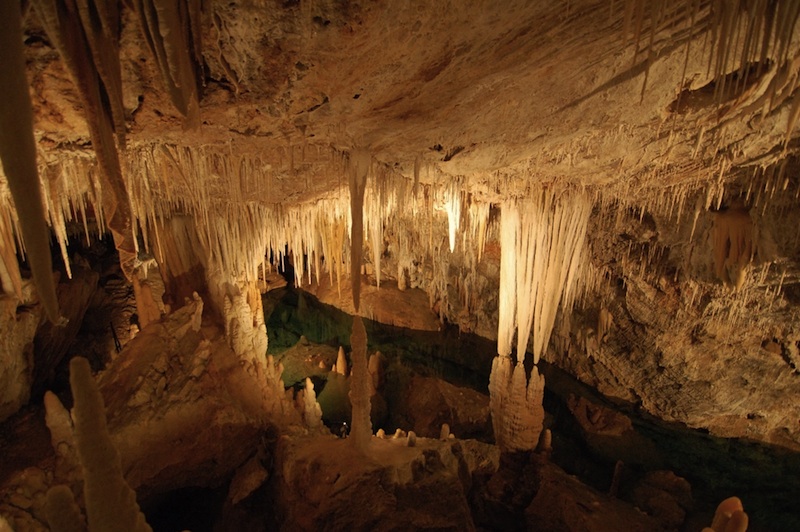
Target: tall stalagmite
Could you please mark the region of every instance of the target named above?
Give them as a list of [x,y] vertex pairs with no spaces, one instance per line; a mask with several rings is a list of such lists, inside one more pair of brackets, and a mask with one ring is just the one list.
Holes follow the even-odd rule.
[[87,360],[81,357],[75,357],[70,364],[70,384],[74,399],[74,407],[75,437],[79,456],[84,472],[84,493],[89,529],[93,531],[134,531],[147,532],[151,530],[137,504],[135,492],[129,487],[124,479],[119,455],[108,432],[104,402]]

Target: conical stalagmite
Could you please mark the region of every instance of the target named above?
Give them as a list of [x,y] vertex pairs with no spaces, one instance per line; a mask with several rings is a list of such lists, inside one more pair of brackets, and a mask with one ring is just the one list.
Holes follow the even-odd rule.
[[74,357],[70,363],[70,385],[74,400],[74,408],[75,438],[79,457],[84,473],[84,493],[89,529],[93,530],[129,532],[151,532],[150,528],[136,501],[136,494],[127,484],[124,478],[120,458],[108,432],[104,402],[87,360],[81,357]]

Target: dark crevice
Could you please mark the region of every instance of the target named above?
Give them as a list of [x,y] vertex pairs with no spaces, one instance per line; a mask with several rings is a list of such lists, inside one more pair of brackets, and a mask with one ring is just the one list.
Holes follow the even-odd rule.
[[668,107],[669,112],[682,114],[707,108],[713,108],[739,97],[752,87],[764,76],[771,66],[771,61],[750,63],[743,67],[713,80],[699,88],[682,90],[678,96]]
[[465,149],[463,146],[456,146],[448,151],[443,159],[444,162],[450,161],[454,156],[461,152]]
[[305,111],[307,112],[312,112],[321,107],[329,102],[329,99],[326,95],[320,103],[312,106]]

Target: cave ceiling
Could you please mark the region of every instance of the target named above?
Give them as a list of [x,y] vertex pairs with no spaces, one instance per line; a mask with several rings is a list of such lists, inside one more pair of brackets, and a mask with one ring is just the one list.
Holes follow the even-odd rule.
[[[342,177],[328,168],[333,152],[348,153],[357,147],[369,150],[375,161],[411,179],[417,169],[421,180],[435,183],[457,178],[469,190],[492,199],[522,191],[532,183],[569,183],[619,193],[647,193],[654,188],[726,177],[731,168],[764,167],[794,152],[793,135],[787,133],[796,112],[791,99],[797,75],[797,35],[745,57],[714,11],[715,2],[581,2],[413,2],[275,1],[203,2],[200,22],[201,58],[199,117],[186,118],[176,109],[143,36],[136,11],[123,4],[119,48],[128,155],[135,159],[138,147],[160,145],[255,157],[270,173],[272,186],[245,199],[272,204],[311,200],[339,187]],[[36,136],[45,161],[86,155],[91,142],[76,87],[33,8],[25,18],[26,54],[34,107]],[[717,51],[729,45],[734,51],[721,59]],[[743,10],[735,16],[746,21],[751,15]]]

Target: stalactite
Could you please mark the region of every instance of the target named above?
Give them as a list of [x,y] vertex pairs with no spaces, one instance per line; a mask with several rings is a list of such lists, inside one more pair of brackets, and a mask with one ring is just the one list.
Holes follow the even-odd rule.
[[134,0],[134,5],[140,21],[142,32],[159,69],[161,77],[173,103],[179,112],[186,118],[188,127],[199,127],[199,105],[202,68],[200,18],[200,0],[182,0],[166,2],[155,0]]
[[449,248],[451,253],[455,250],[456,234],[459,228],[461,215],[461,198],[460,187],[456,181],[452,181],[445,190],[444,195],[445,209],[447,214],[448,224]]
[[99,77],[105,89],[114,127],[120,147],[124,148],[126,144],[125,136],[126,132],[122,85],[121,68],[119,57],[120,25],[120,3],[106,0],[77,0],[78,10]]
[[[470,227],[469,234],[471,241],[476,246],[476,262],[481,262],[485,246],[486,240],[487,229],[490,211],[490,204],[487,202],[481,202],[471,197],[469,204],[469,223]],[[469,247],[467,242],[464,243],[465,249]]]
[[370,412],[369,378],[367,359],[367,335],[359,312],[361,275],[360,275],[363,244],[363,208],[364,192],[371,162],[371,155],[365,150],[357,150],[351,156],[351,169],[349,177],[350,191],[350,203],[352,224],[351,237],[351,265],[352,295],[355,312],[351,337],[352,353],[352,379],[350,397],[352,408],[352,421],[351,438],[356,449],[362,452],[366,451],[372,435]]
[[22,300],[22,278],[19,269],[17,256],[14,252],[16,245],[14,241],[12,225],[10,221],[11,214],[10,209],[0,209],[0,285],[6,294],[15,296],[18,300]]
[[[20,6],[17,2],[2,2],[0,9],[0,92],[3,96],[0,100],[0,157],[15,205],[35,283],[48,317],[54,323],[61,322],[53,277],[48,235],[42,203],[36,164],[36,151],[33,130],[33,119],[23,51],[23,41]],[[11,283],[19,293],[17,263],[11,264],[10,257],[4,256],[3,261]]]
[[[109,79],[113,79],[112,67],[108,67],[107,61],[119,61],[118,57],[111,57],[111,51],[102,51],[107,39],[114,38],[103,29],[98,31],[104,41],[90,44],[90,40],[98,37],[94,27],[84,28],[75,0],[56,1],[52,0],[31,0],[48,35],[64,61],[76,86],[83,105],[86,120],[103,180],[103,208],[107,221],[108,229],[112,232],[123,272],[130,279],[135,267],[137,244],[133,236],[132,222],[126,186],[124,181],[114,137],[114,115],[111,102],[122,97],[113,93],[116,89],[113,81],[108,86],[100,72],[105,72]],[[105,62],[98,64],[94,62],[93,48],[98,50],[97,58]],[[104,8],[102,16],[112,16],[113,10]],[[113,26],[116,21],[110,20],[103,23]],[[124,135],[124,131],[116,134]]]
[[352,224],[351,231],[351,284],[354,307],[357,314],[360,306],[361,264],[363,249],[363,216],[364,194],[369,170],[371,163],[371,155],[365,150],[356,150],[351,155],[351,168],[349,176],[350,190],[350,207]]
[[508,357],[512,351],[512,344],[514,335],[517,303],[516,299],[517,293],[514,288],[516,283],[517,259],[516,251],[517,243],[517,236],[520,224],[519,213],[515,202],[508,202],[503,207],[500,232],[501,244],[500,283],[498,311],[498,355]]

